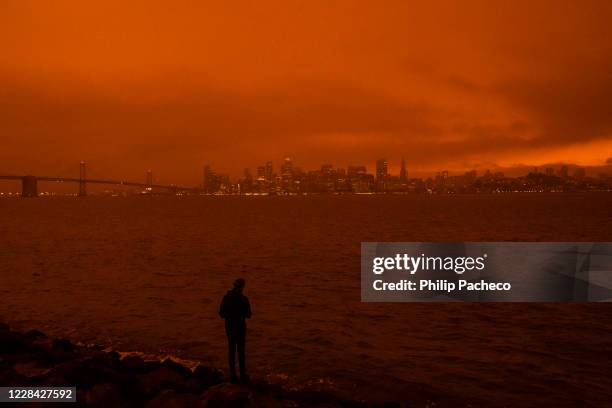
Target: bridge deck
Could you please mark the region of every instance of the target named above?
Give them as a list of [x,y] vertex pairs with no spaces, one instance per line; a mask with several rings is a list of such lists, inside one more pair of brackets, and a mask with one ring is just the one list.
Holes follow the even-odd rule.
[[[170,185],[151,184],[135,182],[131,181],[119,180],[93,179],[86,179],[58,177],[51,177],[43,176],[45,177],[32,176],[38,181],[54,182],[61,183],[65,182],[78,183],[83,182],[87,184],[100,184],[119,185],[135,187],[150,188],[198,192],[202,191],[201,188]],[[23,180],[25,176],[0,175],[0,179],[9,180]]]

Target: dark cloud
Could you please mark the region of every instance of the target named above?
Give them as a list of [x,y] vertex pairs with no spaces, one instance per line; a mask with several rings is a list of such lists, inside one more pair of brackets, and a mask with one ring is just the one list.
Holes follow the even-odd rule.
[[[39,161],[52,152],[60,157],[87,158],[108,163],[111,157],[117,161],[115,167],[126,167],[118,161],[136,161],[140,165],[185,157],[201,165],[202,160],[220,163],[231,161],[232,171],[237,171],[243,164],[254,165],[253,160],[267,160],[270,154],[298,154],[302,151],[313,153],[315,148],[321,151],[308,164],[318,163],[322,151],[352,150],[350,144],[356,147],[385,142],[380,135],[414,135],[415,139],[439,134],[434,110],[425,104],[406,103],[384,94],[349,84],[315,81],[293,84],[285,89],[271,88],[254,92],[240,92],[212,87],[171,87],[173,80],[166,81],[167,88],[158,84],[145,86],[136,100],[94,90],[85,86],[64,88],[59,84],[51,86],[34,83],[25,84],[3,79],[0,94],[0,131],[8,136],[5,141],[5,152],[14,152],[3,164],[8,165],[12,156],[17,162]],[[340,142],[329,135],[348,135],[353,143]],[[19,157],[19,152],[27,152],[27,156]],[[136,92],[131,88],[127,93],[131,95]],[[252,157],[255,150],[259,157]]]
[[602,163],[601,152],[612,136],[612,75],[612,53],[610,47],[610,2],[508,4],[442,2],[436,7],[407,2],[390,2],[382,8],[359,2],[335,2],[333,6],[282,2],[253,6],[220,5],[201,7],[181,5],[172,8],[151,4],[144,19],[141,7],[110,0],[105,8],[69,1],[49,5],[21,0],[0,16],[0,37],[11,39],[0,50],[0,172],[72,173],[81,158],[91,163],[91,171],[110,176],[140,174],[149,167],[178,181],[198,181],[203,162],[237,175],[243,167],[288,155],[308,169],[323,162],[372,164],[379,156],[398,161],[404,155],[411,165],[430,169],[454,166],[571,160],[579,149],[584,163]]
[[539,145],[559,145],[603,139],[612,139],[612,105],[609,100],[612,93],[612,60],[603,64],[589,64],[579,61],[571,65],[551,68],[545,76],[508,80],[496,88],[497,93],[523,112],[530,122],[539,128],[537,136],[532,142]]
[[[382,92],[345,82],[305,81],[247,91],[228,90],[213,86],[188,85],[173,76],[151,83],[132,84],[118,92],[107,92],[88,85],[64,87],[62,83],[21,82],[4,77],[0,93],[0,129],[5,136],[4,167],[43,172],[55,171],[74,172],[73,167],[62,163],[85,159],[96,164],[99,173],[138,174],[145,168],[160,167],[170,176],[187,177],[188,171],[195,175],[205,161],[237,175],[246,166],[252,167],[268,159],[279,159],[285,155],[296,156],[302,166],[314,167],[323,162],[346,163],[371,163],[376,157],[405,156],[412,165],[425,166],[432,163],[445,163],[461,157],[473,160],[550,145],[556,146],[604,137],[611,124],[601,105],[603,94],[595,84],[589,89],[557,89],[560,84],[519,81],[499,87],[498,92],[526,111],[526,120],[513,121],[508,124],[475,124],[468,120],[447,124],[449,112],[430,103],[405,101]],[[574,129],[572,134],[556,135],[558,129]],[[461,85],[468,92],[476,91],[475,86]]]

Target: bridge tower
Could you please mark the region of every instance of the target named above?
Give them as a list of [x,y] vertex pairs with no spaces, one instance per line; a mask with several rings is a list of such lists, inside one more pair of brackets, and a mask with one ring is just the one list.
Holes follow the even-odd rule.
[[80,164],[79,186],[79,196],[83,197],[87,195],[86,188],[86,163],[83,161],[81,161]]
[[31,175],[27,175],[22,178],[22,197],[38,197],[37,184],[37,178]]

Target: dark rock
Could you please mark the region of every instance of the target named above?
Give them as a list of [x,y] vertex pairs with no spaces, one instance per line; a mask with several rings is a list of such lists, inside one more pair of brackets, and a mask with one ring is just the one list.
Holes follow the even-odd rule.
[[165,390],[145,404],[145,408],[198,408],[201,402],[201,397],[195,394],[179,393],[173,390]]
[[127,356],[120,360],[120,364],[121,370],[131,373],[144,373],[148,372],[145,362],[141,357],[137,356]]
[[25,337],[21,334],[16,332],[8,331],[0,331],[0,354],[15,353],[13,352],[24,351],[27,349],[27,345]]
[[52,340],[44,335],[40,336],[28,337],[28,347],[30,351],[37,352],[44,352],[52,350],[53,344]]
[[[257,392],[250,387],[245,385],[237,385],[229,383],[222,383],[207,390],[202,396],[200,407],[203,408],[253,408],[257,407],[268,408],[282,408],[283,406],[294,407],[293,401],[283,400],[267,393]],[[296,402],[297,406],[303,406],[303,405]],[[332,407],[338,405],[328,405]]]
[[330,402],[335,400],[334,396],[330,392],[309,388],[288,392],[287,395],[289,398],[294,400],[304,402],[311,405],[316,405],[325,403]]
[[25,334],[11,331],[0,330],[0,354],[10,354],[33,351],[36,352],[41,351],[48,347],[47,343],[48,341],[40,331],[32,330]]
[[264,393],[273,394],[281,397],[284,395],[284,391],[281,385],[277,384],[272,384],[266,381],[259,379],[254,379],[250,381],[249,386],[257,392],[260,393]]
[[222,383],[223,375],[221,371],[213,369],[201,365],[197,365],[192,374],[192,378],[200,384],[205,388]]
[[209,378],[212,374],[214,370],[208,367],[201,365],[197,365],[193,371],[193,375],[200,378]]
[[159,368],[161,366],[161,362],[158,360],[145,360],[145,370],[146,372],[150,372],[155,370]]
[[190,369],[175,361],[170,358],[167,358],[161,362],[161,367],[166,367],[181,374],[184,378],[188,378],[191,377],[192,373]]
[[13,367],[6,365],[2,365],[0,368],[0,384],[3,386],[8,386],[27,385],[28,381],[24,378],[19,375]]
[[230,383],[222,383],[207,390],[203,395],[200,407],[205,408],[240,408],[255,407],[252,392],[244,386],[235,385]]
[[41,365],[48,366],[53,366],[74,359],[75,357],[74,353],[62,350],[54,349],[50,349],[46,350],[43,350],[36,354],[35,358]]
[[129,406],[126,401],[122,398],[118,388],[112,384],[105,383],[96,385],[85,393],[84,401],[84,405],[91,407],[98,407],[102,408],[111,407],[121,408],[123,407],[128,408]]
[[349,400],[344,400],[339,403],[343,408],[367,408],[371,406],[367,404],[363,401]]
[[119,353],[115,352],[110,352],[96,351],[86,350],[86,356],[85,360],[91,364],[98,364],[102,366],[110,368],[114,370],[120,370],[121,366],[120,357]]
[[26,352],[20,351],[14,351],[16,352],[2,354],[2,358],[3,364],[12,365],[22,363],[30,362],[36,359],[37,353]]
[[383,403],[374,405],[373,408],[401,408],[401,406],[399,403],[393,402],[385,402]]
[[56,350],[71,351],[75,351],[76,347],[73,343],[66,339],[54,339],[52,343],[52,348]]
[[188,392],[192,390],[193,386],[188,379],[183,376],[181,372],[168,365],[163,365],[151,372],[146,374],[139,374],[135,376],[134,383],[130,391],[138,398],[150,399],[161,390],[166,389],[173,389],[182,392]]
[[34,382],[39,381],[48,376],[52,369],[46,367],[42,367],[35,362],[29,362],[27,363],[22,363],[14,365],[13,368],[17,374],[30,380]]
[[89,358],[73,360],[60,364],[56,367],[56,371],[67,380],[71,384],[80,388],[90,388],[100,383],[123,384],[126,380],[126,376],[113,368],[113,363],[114,359],[110,356],[104,357],[99,355],[95,355]]
[[[76,394],[77,406],[81,407],[86,406],[85,402],[87,398],[87,394],[89,390],[81,389],[77,388],[76,390]],[[57,405],[59,406],[59,402]]]
[[[312,388],[287,390],[280,385],[254,380],[248,385],[238,385],[222,382],[222,372],[199,365],[193,371],[169,358],[162,361],[145,361],[139,356],[129,356],[122,359],[117,352],[105,352],[98,348],[78,346],[65,339],[50,339],[38,330],[31,330],[24,334],[10,331],[7,325],[0,323],[0,386],[77,386],[77,399],[81,405],[97,407],[170,407],[226,408],[259,407],[295,408],[315,406],[356,408],[375,407],[361,402],[340,399],[327,388]],[[393,408],[399,405],[391,403],[376,406],[384,408]]]
[[38,386],[49,386],[53,387],[68,386],[74,386],[60,374],[57,371],[53,370],[44,378],[40,381],[35,384]]
[[[246,385],[237,385],[229,383],[223,383],[210,388],[202,396],[200,408],[252,408],[256,407],[275,408],[305,406],[298,401],[293,401],[289,399],[283,399],[271,394],[264,392],[258,392],[251,387]],[[324,404],[319,406],[339,407],[339,404]]]
[[34,329],[27,331],[25,334],[26,337],[30,339],[34,339],[40,337],[47,337],[44,333],[38,330]]

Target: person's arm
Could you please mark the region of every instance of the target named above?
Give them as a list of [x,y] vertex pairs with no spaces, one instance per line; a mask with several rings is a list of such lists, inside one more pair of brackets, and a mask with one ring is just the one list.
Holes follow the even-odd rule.
[[245,317],[250,319],[252,315],[251,306],[248,298],[246,297],[245,296],[246,304],[246,310]]
[[224,296],[220,305],[219,310],[219,316],[224,319],[228,318],[227,317],[227,298],[228,297]]

